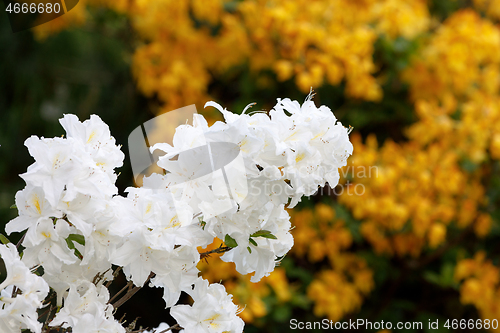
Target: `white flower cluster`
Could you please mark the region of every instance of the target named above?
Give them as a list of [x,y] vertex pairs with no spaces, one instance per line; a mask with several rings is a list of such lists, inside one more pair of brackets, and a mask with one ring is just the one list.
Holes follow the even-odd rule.
[[[294,207],[303,195],[311,195],[327,182],[332,186],[337,185],[339,178],[338,168],[343,167],[352,151],[347,129],[341,125],[327,107],[318,107],[308,98],[302,106],[288,99],[280,100],[270,113],[234,114],[211,102],[206,104],[220,109],[226,120],[209,127],[203,116],[195,115],[192,125],[182,125],[177,128],[172,144],[157,144],[151,149],[165,152],[157,164],[167,172],[146,177],[142,188],[128,188],[126,198],[117,194],[115,168],[122,165],[124,156],[111,134],[108,127],[97,115],[82,123],[73,115],[66,115],[60,120],[67,137],[50,139],[31,137],[25,143],[35,161],[21,177],[27,182],[26,187],[15,195],[19,216],[6,225],[7,233],[27,231],[22,244],[25,248],[22,261],[14,258],[15,247],[0,248],[0,253],[8,268],[8,275],[2,286],[2,302],[10,304],[0,309],[0,325],[11,328],[28,328],[35,332],[42,331],[35,314],[50,286],[57,294],[58,306],[63,306],[49,325],[73,328],[72,332],[126,332],[113,317],[108,292],[102,281],[112,280],[111,265],[122,267],[127,278],[140,288],[149,280],[150,285],[163,288],[166,306],[171,308],[171,314],[187,332],[243,332],[243,322],[237,315],[238,309],[221,284],[211,284],[198,277],[199,247],[206,247],[216,237],[224,240],[227,252],[222,256],[222,260],[234,262],[238,271],[243,274],[254,273],[251,280],[255,282],[273,271],[277,260],[288,252],[293,244],[290,221],[285,206]],[[194,305],[176,305],[183,290],[194,299]],[[34,267],[43,266],[43,279],[32,274],[26,267]],[[23,317],[17,317],[10,307],[23,302]],[[13,298],[3,294],[11,292],[8,286],[14,285],[22,292]],[[92,283],[97,274],[104,274],[99,283]],[[157,330],[169,328],[163,323]],[[30,281],[27,285],[14,279]]]
[[[155,145],[152,150],[159,149],[167,153],[159,159],[158,165],[169,172],[161,180],[155,179],[154,183],[167,188],[190,181],[190,185],[174,192],[174,197],[189,204],[195,214],[203,216],[206,223],[205,229],[213,237],[232,242],[235,248],[223,255],[221,260],[235,262],[237,271],[243,274],[255,272],[250,281],[257,282],[274,270],[276,258],[284,256],[293,246],[293,238],[289,231],[291,226],[285,207],[291,197],[290,208],[295,206],[303,195],[312,195],[327,182],[334,188],[340,179],[338,169],[346,164],[346,159],[352,152],[352,146],[348,138],[348,130],[339,123],[329,108],[323,106],[318,109],[309,98],[302,106],[296,101],[278,99],[278,103],[269,115],[262,113],[236,115],[211,102],[206,105],[216,107],[224,116],[226,122],[218,122],[209,128],[203,116],[195,115],[194,126],[182,126],[177,129],[172,146],[164,143]],[[242,156],[242,162],[225,168],[225,177],[195,177],[206,172],[200,172],[200,165],[191,163],[191,154],[180,154],[184,150],[200,146],[206,142],[210,143],[214,156],[219,151],[226,155],[232,154],[220,148],[219,142],[232,143]],[[237,180],[240,170],[245,171],[244,184]],[[172,156],[178,156],[177,160],[172,160]],[[224,190],[227,185],[230,190]]]
[[0,254],[5,264],[7,272],[7,277],[0,285],[0,331],[4,333],[17,333],[24,329],[29,329],[36,332],[40,332],[42,325],[38,320],[37,309],[42,307],[42,303],[49,291],[49,287],[45,281],[40,277],[31,272],[25,264],[20,259],[16,247],[12,244],[0,245]]

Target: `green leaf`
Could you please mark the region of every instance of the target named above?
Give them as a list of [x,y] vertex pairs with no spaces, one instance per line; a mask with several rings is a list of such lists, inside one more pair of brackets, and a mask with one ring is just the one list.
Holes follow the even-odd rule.
[[17,208],[16,204],[14,204],[10,206],[10,209],[17,209]]
[[238,246],[237,242],[231,237],[232,236],[227,235],[226,234],[224,242],[226,246],[231,247],[233,248]]
[[247,247],[247,250],[250,252],[248,253],[252,253],[252,251],[250,247]]
[[206,224],[205,220],[204,222],[200,216],[199,221],[200,219],[200,224],[203,230],[205,229]]
[[292,310],[290,306],[291,305],[285,304],[275,308],[273,312],[273,319],[278,322],[284,322],[288,320],[291,316],[292,314]]
[[277,237],[275,235],[271,234],[268,234],[260,236],[266,238],[271,239],[277,239]]
[[455,266],[451,263],[444,263],[442,266],[439,274],[435,272],[431,271],[424,271],[423,276],[425,280],[441,287],[450,288],[457,288],[458,286],[454,278],[454,272]]
[[252,245],[257,246],[258,246],[258,245],[254,239],[250,238],[249,237],[249,241]]
[[83,256],[76,247],[75,248],[74,242],[76,242],[82,245],[85,245],[85,239],[83,235],[74,234],[70,234],[68,237],[68,238],[65,239],[69,249],[73,250],[74,251],[74,255],[80,259],[83,259]]
[[290,302],[292,305],[300,308],[306,310],[310,309],[311,304],[312,302],[306,295],[297,293],[292,293],[292,296]]
[[74,234],[70,234],[68,237],[68,239],[74,242],[76,242],[82,245],[85,245],[85,239],[83,235]]
[[0,234],[0,240],[4,245],[5,243],[5,245],[10,243],[10,242],[7,237],[2,234]]
[[70,237],[66,238],[66,242],[68,246],[69,249],[75,249],[75,247],[73,243],[69,238]]
[[81,260],[83,259],[83,255],[79,252],[79,250],[75,248],[74,250],[74,254]]
[[441,279],[442,283],[446,286],[451,286],[455,283],[454,276],[455,266],[451,263],[446,263],[442,266],[441,271]]
[[271,232],[267,230],[262,230],[258,231],[252,234],[250,237],[257,237],[262,236],[266,234],[270,234]]
[[479,164],[475,163],[472,161],[468,159],[462,159],[464,160],[460,161],[460,165],[462,169],[470,173],[471,173],[477,170],[479,166]]
[[284,257],[280,262],[280,267],[284,268],[286,272],[287,277],[294,279],[298,279],[301,280],[302,284],[307,286],[314,280],[314,276],[312,271],[299,266],[296,266],[293,260],[289,257]]
[[251,235],[250,237],[262,237],[272,239],[277,239],[277,237],[273,235],[270,231],[266,230],[260,230]]

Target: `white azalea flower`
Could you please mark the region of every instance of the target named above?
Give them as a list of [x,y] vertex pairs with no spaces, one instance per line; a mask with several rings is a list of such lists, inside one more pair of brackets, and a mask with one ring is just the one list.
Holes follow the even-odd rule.
[[100,332],[113,333],[126,333],[125,329],[113,318],[113,308],[111,304],[107,304],[109,297],[109,291],[103,286],[97,287],[93,284],[87,281],[80,281],[80,283],[72,285],[69,290],[68,294],[64,299],[64,305],[49,325],[53,327],[62,325],[63,328],[71,327],[73,333],[96,333]]
[[81,160],[79,156],[78,147],[72,139],[55,138],[51,139],[40,138],[33,136],[25,140],[25,146],[28,148],[30,155],[34,157],[35,163],[29,166],[26,173],[20,175],[27,183],[38,187],[42,187],[46,198],[51,205],[55,207],[60,199],[65,188],[72,183],[75,176],[79,173]]
[[37,222],[43,219],[47,219],[51,217],[55,217],[59,218],[62,217],[62,212],[54,208],[48,201],[45,196],[45,193],[41,187],[35,187],[31,185],[27,185],[23,190],[17,192],[15,201],[19,214],[19,216],[7,223],[5,230],[9,236],[12,232],[20,232],[26,230],[27,228],[36,226]]
[[[29,329],[36,333],[41,333],[42,323],[37,321],[38,318],[37,309],[42,307],[42,302],[49,292],[49,288],[46,282],[40,277],[32,273],[28,268],[20,259],[16,247],[12,244],[0,245],[0,255],[4,262],[7,271],[7,275],[5,279],[0,285],[0,331],[7,333],[18,333],[23,329]],[[13,286],[18,288],[20,292],[13,297]]]
[[26,248],[24,251],[23,260],[28,266],[42,265],[46,271],[55,274],[61,271],[62,264],[71,264],[77,262],[78,259],[68,247],[65,239],[69,236],[71,229],[67,222],[62,220],[57,220],[55,225],[51,219],[44,219],[38,222],[37,226],[28,230],[23,244]]
[[115,139],[111,135],[108,125],[103,122],[99,116],[95,115],[91,115],[90,119],[81,123],[75,115],[67,114],[59,121],[65,130],[68,138],[72,138],[83,144],[85,151],[89,153],[96,165],[102,169],[110,178],[113,183],[116,179],[114,172],[114,168],[122,166],[124,158],[124,154],[115,143]]
[[196,333],[221,333],[225,332],[232,333],[239,333],[243,331],[244,323],[242,319],[237,316],[239,309],[232,301],[232,296],[227,294],[223,285],[217,283],[209,285],[207,281],[199,278],[194,286],[194,289],[188,292],[194,301],[193,306],[185,305],[179,305],[172,307],[170,313],[176,320],[180,326],[184,328],[183,332]]
[[89,236],[93,229],[92,221],[94,216],[98,214],[101,211],[105,209],[106,201],[102,199],[97,199],[90,196],[79,193],[72,201],[61,201],[58,206],[59,210],[65,214],[69,222],[73,225],[85,236]]
[[152,154],[156,149],[165,152],[165,154],[159,158],[158,166],[162,167],[162,164],[177,155],[188,150],[205,145],[206,141],[204,134],[204,125],[197,126],[195,125],[200,124],[199,118],[193,117],[199,120],[194,122],[195,126],[187,125],[182,125],[177,127],[172,140],[173,145],[166,143],[158,143],[149,148]]
[[181,291],[186,291],[190,289],[192,284],[197,280],[199,271],[196,266],[200,260],[200,256],[196,249],[191,247],[182,246],[175,249],[171,254],[170,252],[168,260],[164,262],[164,266],[155,268],[156,276],[151,280],[151,285],[158,287],[162,287],[164,290],[164,295],[163,297],[167,308],[176,304],[179,299]]

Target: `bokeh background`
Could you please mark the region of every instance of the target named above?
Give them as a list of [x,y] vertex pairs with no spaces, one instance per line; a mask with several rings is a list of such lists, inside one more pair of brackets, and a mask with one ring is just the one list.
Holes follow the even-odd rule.
[[[316,91],[315,103],[329,106],[344,126],[353,126],[354,153],[342,173],[341,185],[306,199],[291,212],[295,245],[273,274],[254,285],[215,255],[199,265],[204,277],[215,283],[222,280],[238,304],[246,309],[240,314],[247,324],[244,332],[289,332],[291,318],[303,321],[366,319],[372,321],[423,322],[425,332],[448,331],[443,326],[447,319],[500,319],[500,0],[241,0],[82,0],[73,10],[51,22],[23,32],[13,34],[5,12],[0,14],[0,227],[18,214],[11,206],[16,192],[25,186],[19,176],[33,162],[22,142],[31,135],[52,137],[64,134],[57,120],[65,113],[75,113],[82,121],[95,113],[105,121],[128,157],[127,136],[137,126],[159,114],[193,103],[212,122],[222,119],[212,110],[202,111],[204,103],[211,99],[238,113],[249,103],[256,102],[254,109],[270,110],[279,96],[303,101],[312,87]],[[160,290],[142,290],[116,314],[132,321],[138,316],[137,326],[157,326],[160,321],[174,323],[163,308]],[[120,192],[133,184],[131,167],[127,158],[118,181]],[[439,330],[427,330],[427,322],[439,319]],[[17,241],[21,235],[11,235],[11,241]]]

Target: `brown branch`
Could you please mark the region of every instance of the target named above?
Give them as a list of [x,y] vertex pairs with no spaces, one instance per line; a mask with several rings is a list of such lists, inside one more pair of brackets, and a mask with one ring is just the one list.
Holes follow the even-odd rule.
[[202,260],[206,260],[210,255],[215,253],[217,254],[224,253],[232,249],[232,247],[224,246],[221,244],[222,245],[217,248],[206,252],[200,253],[200,259]]
[[171,327],[160,332],[158,333],[165,333],[169,331],[170,330],[179,330],[184,329],[178,324],[176,324],[172,326]]
[[21,245],[25,238],[26,234],[27,233],[23,234],[23,235],[19,241],[16,246],[16,249],[19,249],[20,244]]
[[[180,324],[176,324],[166,329],[159,332],[155,329],[154,331],[153,329],[153,333],[165,333],[171,330],[181,330],[184,328],[179,325]],[[134,331],[131,332],[133,333],[141,333],[147,330],[149,330],[145,328],[141,328],[141,329]]]
[[46,326],[47,325],[50,317],[50,313],[51,313],[53,307],[52,304],[50,304],[49,309],[43,313],[39,315],[38,320],[39,320],[46,314],[47,314],[46,321],[45,319],[44,326]]
[[108,281],[104,284],[106,288],[110,288],[109,287],[113,281],[118,275],[122,268],[120,265],[113,273],[113,280],[110,280]]
[[[122,305],[132,297],[136,293],[143,287],[138,287],[136,286],[131,289],[129,289],[125,295],[123,297],[113,304],[112,304],[115,310]],[[149,282],[149,280],[155,276],[156,275],[152,272],[151,272],[148,278],[145,283],[145,284]]]
[[127,289],[133,285],[133,283],[132,281],[128,281],[126,285],[111,298],[108,302],[108,304],[114,301],[117,296],[119,295]]

